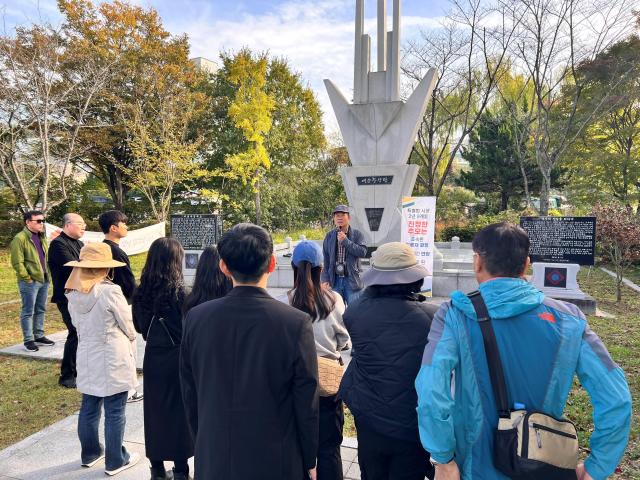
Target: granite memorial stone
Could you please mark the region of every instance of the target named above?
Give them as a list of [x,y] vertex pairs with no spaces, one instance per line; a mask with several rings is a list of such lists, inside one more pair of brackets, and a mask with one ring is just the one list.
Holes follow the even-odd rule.
[[521,227],[528,233],[531,243],[530,252],[533,274],[531,281],[533,285],[548,296],[575,303],[582,309],[585,314],[594,314],[596,309],[595,300],[583,292],[578,285],[577,276],[581,265],[593,266],[595,257],[596,221],[595,217],[521,217],[520,222]]
[[171,227],[172,237],[176,238],[181,244],[185,251],[185,256],[183,266],[183,272],[186,285],[190,286],[193,282],[200,255],[205,248],[209,246],[216,245],[222,236],[222,218],[220,215],[208,214],[182,214],[182,215],[171,215]]

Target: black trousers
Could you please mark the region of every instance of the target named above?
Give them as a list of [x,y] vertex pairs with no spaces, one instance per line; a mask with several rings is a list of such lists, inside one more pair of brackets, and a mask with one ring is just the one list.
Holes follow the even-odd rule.
[[67,302],[58,302],[57,306],[63,321],[68,330],[68,335],[65,343],[61,367],[60,381],[71,379],[77,376],[76,367],[76,356],[78,341],[77,332],[71,321],[71,317],[68,310],[68,306]]
[[426,476],[429,480],[434,478],[434,468],[429,461],[430,455],[423,448],[419,441],[411,442],[400,440],[380,434],[361,424],[356,421],[358,448],[358,459],[362,480],[423,480]]
[[337,399],[335,395],[330,397],[320,397],[319,402],[319,446],[317,458],[317,480],[343,480],[343,474],[340,448],[343,437],[344,414],[342,401]]

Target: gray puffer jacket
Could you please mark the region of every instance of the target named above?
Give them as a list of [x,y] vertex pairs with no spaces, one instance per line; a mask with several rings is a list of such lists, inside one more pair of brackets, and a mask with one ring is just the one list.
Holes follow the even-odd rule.
[[99,397],[106,397],[135,388],[138,384],[136,371],[135,348],[136,332],[133,325],[131,309],[126,300],[120,287],[108,281],[95,285],[89,293],[74,291],[67,293],[69,311],[74,325],[78,331],[77,368],[77,388],[81,393]]

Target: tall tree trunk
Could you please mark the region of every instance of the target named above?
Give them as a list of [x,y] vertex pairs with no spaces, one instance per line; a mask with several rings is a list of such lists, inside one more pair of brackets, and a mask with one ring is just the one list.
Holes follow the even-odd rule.
[[509,196],[507,192],[503,191],[501,193],[501,206],[500,211],[504,211],[508,209],[508,204]]
[[531,199],[528,182],[528,177],[522,161],[519,161],[519,164],[522,177],[525,196],[526,202],[526,206],[528,209],[531,205]]
[[260,182],[258,182],[256,186],[255,197],[256,222],[256,225],[261,226],[262,222],[262,216],[260,186]]
[[122,174],[116,165],[106,165],[104,169],[104,175],[106,178],[106,184],[113,201],[115,210],[125,212],[125,204],[126,196],[130,189],[129,186],[124,183],[122,178]]
[[551,182],[550,172],[542,171],[542,180],[540,192],[540,205],[539,212],[542,217],[548,215],[549,207],[550,184]]

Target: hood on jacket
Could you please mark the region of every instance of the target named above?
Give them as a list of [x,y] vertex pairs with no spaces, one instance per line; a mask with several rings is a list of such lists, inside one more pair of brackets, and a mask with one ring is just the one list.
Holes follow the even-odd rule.
[[97,284],[87,293],[83,293],[75,290],[68,293],[66,295],[68,299],[69,303],[73,303],[74,307],[78,313],[85,314],[89,313],[94,307],[98,301],[101,292],[103,288],[101,284]]
[[[486,304],[491,318],[498,319],[513,317],[537,307],[543,302],[544,294],[538,290],[525,280],[518,278],[495,278],[480,284],[479,289]],[[453,305],[463,311],[466,316],[475,319],[476,314],[470,299],[462,291],[455,291],[450,295]]]

